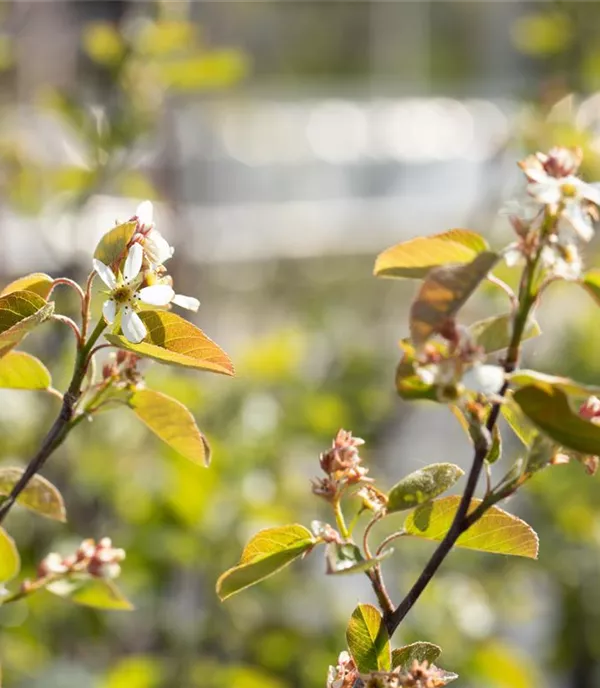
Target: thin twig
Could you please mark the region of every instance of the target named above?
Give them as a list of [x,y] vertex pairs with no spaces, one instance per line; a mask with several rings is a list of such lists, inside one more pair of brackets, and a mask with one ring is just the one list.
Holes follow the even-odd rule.
[[81,346],[82,340],[82,334],[78,326],[72,319],[67,316],[59,314],[52,314],[51,319],[64,324],[68,326],[72,330],[76,337],[78,346]]
[[49,292],[46,298],[48,299],[54,290],[56,286],[63,285],[68,286],[76,291],[80,298],[83,304],[85,297],[84,292],[79,285],[75,281],[65,277],[54,279]]
[[385,547],[395,540],[407,535],[406,531],[401,530],[390,534],[383,540],[379,546],[376,551],[376,556],[378,556],[384,551]]

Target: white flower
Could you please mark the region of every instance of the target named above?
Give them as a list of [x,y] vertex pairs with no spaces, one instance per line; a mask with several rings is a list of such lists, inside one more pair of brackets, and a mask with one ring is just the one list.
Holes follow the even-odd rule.
[[124,335],[131,343],[139,343],[147,336],[147,330],[137,311],[142,303],[151,306],[166,306],[173,300],[175,293],[170,285],[160,284],[139,288],[143,280],[141,273],[143,257],[143,249],[139,243],[134,243],[127,254],[122,275],[115,276],[111,268],[97,259],[93,261],[94,268],[106,286],[110,289],[109,298],[103,303],[103,314],[106,321],[110,324],[115,323],[118,314],[121,314],[121,327]]
[[524,256],[521,248],[519,244],[515,243],[510,245],[504,250],[503,255],[505,262],[508,267],[513,267],[521,264],[524,260]]
[[171,299],[171,303],[175,304],[183,308],[195,312],[199,309],[200,304],[199,300],[194,297],[186,296],[178,294],[174,294],[173,298]]
[[503,368],[499,366],[487,364],[475,364],[463,374],[462,383],[467,390],[485,395],[490,395],[499,393],[505,381],[505,372]]
[[541,259],[543,264],[548,270],[552,276],[568,280],[576,280],[580,278],[583,270],[583,266],[581,256],[578,247],[572,243],[556,243],[545,246],[542,250]]
[[139,234],[139,240],[144,250],[145,255],[152,266],[157,267],[173,256],[174,250],[155,227],[153,220],[153,204],[148,200],[141,203],[136,210],[136,216],[138,223],[138,229],[136,233]]
[[52,552],[43,559],[39,567],[41,575],[58,574],[66,573],[68,571],[68,567],[64,563],[63,557],[59,553]]

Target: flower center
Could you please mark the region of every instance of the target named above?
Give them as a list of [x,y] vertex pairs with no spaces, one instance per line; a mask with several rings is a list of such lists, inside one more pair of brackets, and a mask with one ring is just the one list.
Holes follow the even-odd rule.
[[134,291],[130,286],[123,285],[114,289],[111,295],[112,299],[119,305],[122,305],[128,302],[132,299]]
[[577,193],[577,189],[575,185],[571,183],[566,183],[561,186],[561,191],[563,196],[567,198],[572,198],[576,197]]

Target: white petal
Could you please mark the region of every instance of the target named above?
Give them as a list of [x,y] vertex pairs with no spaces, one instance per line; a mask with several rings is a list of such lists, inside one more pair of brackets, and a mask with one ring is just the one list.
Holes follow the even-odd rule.
[[508,248],[504,253],[504,258],[505,262],[508,267],[512,267],[524,261],[524,257],[521,251],[517,246],[513,246]]
[[172,299],[171,302],[183,308],[196,312],[199,308],[200,304],[199,300],[193,297],[181,295],[176,294]]
[[123,333],[128,340],[133,343],[139,343],[144,339],[147,333],[147,330],[143,322],[137,313],[132,310],[128,305],[123,310],[122,325],[121,323]]
[[143,250],[141,245],[136,242],[131,247],[128,253],[125,263],[123,274],[124,279],[127,284],[136,278],[141,270],[143,257]]
[[530,183],[527,188],[528,192],[540,202],[546,204],[551,204],[556,203],[560,200],[561,196],[560,188],[557,185],[549,183]]
[[153,221],[153,205],[150,200],[146,200],[138,205],[136,211],[136,215],[140,224],[148,226],[152,225]]
[[565,211],[563,215],[569,222],[582,240],[588,242],[593,238],[594,230],[589,217],[582,209],[579,203],[571,203]]
[[170,303],[174,296],[174,290],[168,285],[154,285],[145,287],[137,292],[136,295],[140,300],[146,304],[157,306],[165,306]]
[[117,285],[117,281],[115,276],[111,268],[100,261],[94,258],[93,263],[94,269],[97,273],[106,286],[113,290]]
[[103,315],[108,324],[112,324],[115,320],[117,309],[116,303],[113,299],[109,299],[104,302],[103,307]]
[[497,393],[501,390],[505,380],[505,372],[501,366],[480,364],[474,366],[465,373],[462,379],[463,383],[467,389],[487,395]]
[[174,250],[160,233],[158,230],[152,229],[148,234],[146,238],[146,243],[150,253],[152,262],[158,265],[162,265],[167,260],[173,256]]
[[584,186],[585,188],[584,193],[584,197],[589,200],[593,201],[596,205],[600,205],[600,183],[596,182],[589,184],[587,182]]

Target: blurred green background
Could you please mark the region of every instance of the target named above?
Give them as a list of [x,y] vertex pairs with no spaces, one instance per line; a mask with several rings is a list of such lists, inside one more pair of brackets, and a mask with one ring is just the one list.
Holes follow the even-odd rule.
[[[218,575],[237,561],[243,544],[258,528],[328,516],[310,490],[309,478],[318,474],[318,456],[341,426],[366,439],[365,460],[384,488],[425,463],[448,460],[468,466],[469,446],[447,409],[402,403],[393,392],[396,340],[405,335],[413,284],[373,279],[373,257],[390,243],[463,225],[481,232],[498,248],[511,238],[506,220],[497,216],[501,204],[521,189],[515,162],[527,152],[557,144],[584,146],[588,180],[600,179],[600,7],[594,2],[178,2],[22,1],[0,3],[0,271],[4,282],[33,270],[84,279],[97,238],[147,197],[155,202],[158,226],[177,248],[170,266],[180,292],[198,296],[203,303],[194,321],[231,354],[238,372],[234,380],[147,365],[147,382],[190,405],[213,447],[212,468],[203,471],[168,451],[126,412],[107,414],[80,428],[43,471],[65,494],[70,520],[65,527],[16,511],[6,524],[23,553],[25,575],[49,550],[70,551],[82,538],[109,535],[128,552],[120,585],[136,605],[135,613],[97,613],[44,594],[1,610],[0,658],[9,688],[221,688],[311,688],[324,685],[327,668],[343,647],[345,622],[357,602],[372,599],[367,578],[327,579],[319,553],[221,605],[213,590]],[[600,687],[600,493],[596,479],[570,464],[542,472],[507,508],[525,518],[541,535],[539,563],[455,551],[395,638],[397,645],[421,638],[443,646],[442,666],[459,673],[464,688]],[[525,347],[528,365],[598,383],[598,316],[592,302],[572,285],[552,290],[540,316],[545,335]],[[27,393],[2,393],[0,401],[0,456],[3,465],[22,465],[36,448],[57,410],[57,401]],[[27,348],[49,363],[59,389],[67,382],[73,353],[66,329],[47,324],[27,340]],[[407,542],[383,565],[392,598],[399,601],[431,551],[431,543]],[[484,292],[465,308],[466,321],[507,309],[497,292]],[[75,315],[75,301],[59,292],[59,306]],[[501,471],[519,449],[508,441]],[[592,244],[586,260],[592,265],[598,247]]]

